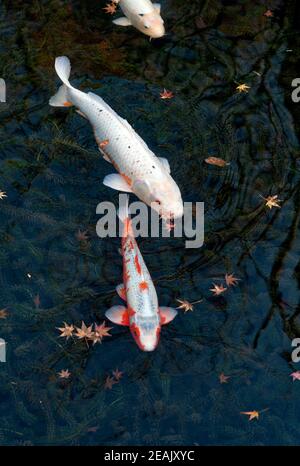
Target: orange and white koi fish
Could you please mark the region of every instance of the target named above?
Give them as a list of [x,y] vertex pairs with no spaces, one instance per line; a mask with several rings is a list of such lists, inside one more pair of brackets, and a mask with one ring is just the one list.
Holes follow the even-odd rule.
[[112,21],[114,24],[122,26],[132,26],[139,30],[139,31],[152,38],[158,38],[164,36],[165,34],[164,22],[160,14],[161,6],[158,2],[153,4],[150,0],[114,0],[114,2],[119,4],[125,16]]
[[111,163],[119,173],[107,175],[103,181],[104,185],[120,191],[135,193],[137,197],[158,212],[164,219],[179,218],[183,216],[183,204],[180,191],[170,174],[170,167],[167,159],[157,157],[127,121],[119,116],[101,97],[90,92],[86,94],[70,85],[69,79],[71,67],[68,57],[58,57],[55,61],[55,68],[58,75],[64,84],[59,89],[57,93],[50,99],[49,104],[56,107],[76,105],[78,112],[89,120],[93,128],[97,144],[105,160]]
[[122,221],[124,229],[122,239],[123,273],[123,283],[116,288],[117,292],[121,298],[127,302],[127,306],[117,305],[110,308],[105,314],[108,319],[114,323],[125,326],[129,326],[134,339],[141,350],[146,351],[153,351],[158,345],[162,325],[167,324],[173,320],[177,314],[177,310],[170,307],[165,307],[159,306],[156,291],[149,273],[135,239],[128,210],[128,199],[125,207],[121,207],[118,215]]

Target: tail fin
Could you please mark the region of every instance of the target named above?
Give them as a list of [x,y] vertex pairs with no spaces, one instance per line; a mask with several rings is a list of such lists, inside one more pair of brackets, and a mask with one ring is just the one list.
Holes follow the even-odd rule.
[[71,66],[69,58],[65,56],[60,56],[62,57],[57,57],[55,61],[55,69],[57,73],[57,74],[61,80],[66,86],[70,86],[69,78],[70,76],[71,70]]
[[60,87],[57,93],[49,99],[49,104],[55,107],[68,106],[72,105],[68,97],[68,90],[71,86],[69,79],[70,74],[71,70],[71,66],[70,62],[68,58],[63,56],[64,57],[57,57],[55,61],[55,68],[58,75],[64,84]]

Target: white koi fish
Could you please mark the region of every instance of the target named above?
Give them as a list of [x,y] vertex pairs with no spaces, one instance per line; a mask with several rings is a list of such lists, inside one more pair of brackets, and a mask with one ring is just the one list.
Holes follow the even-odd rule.
[[174,319],[177,314],[177,310],[170,307],[163,307],[159,306],[156,291],[149,273],[135,239],[130,220],[128,210],[128,196],[126,207],[120,209],[118,214],[123,223],[124,228],[122,238],[123,274],[123,284],[117,286],[116,290],[120,297],[127,302],[127,306],[117,305],[110,308],[105,314],[108,319],[116,324],[128,326],[139,348],[144,351],[153,351],[157,346],[159,341],[161,326],[170,322]]
[[150,0],[114,0],[114,2],[119,4],[125,16],[112,21],[114,24],[122,26],[132,26],[152,38],[158,38],[164,36],[165,34],[164,22],[160,14],[161,6],[158,2],[153,4]]
[[69,79],[71,68],[69,59],[65,57],[57,57],[55,63],[55,68],[58,75],[64,84],[59,89],[57,93],[50,99],[49,104],[56,107],[76,105],[79,113],[87,118],[92,125],[96,141],[101,152],[106,160],[112,164],[119,173],[107,175],[103,181],[104,185],[120,191],[135,193],[137,197],[155,210],[166,220],[182,217],[183,213],[183,204],[180,191],[176,183],[170,175],[170,167],[167,159],[157,157],[126,120],[122,118],[100,97],[92,92],[86,93],[74,88],[70,83]]

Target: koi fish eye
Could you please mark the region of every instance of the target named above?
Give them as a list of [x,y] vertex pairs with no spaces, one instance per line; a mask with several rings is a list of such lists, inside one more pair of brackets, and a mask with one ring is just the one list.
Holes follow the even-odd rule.
[[144,25],[145,28],[148,29],[149,29],[149,26],[148,25]]
[[138,15],[142,17],[145,15],[141,13]]

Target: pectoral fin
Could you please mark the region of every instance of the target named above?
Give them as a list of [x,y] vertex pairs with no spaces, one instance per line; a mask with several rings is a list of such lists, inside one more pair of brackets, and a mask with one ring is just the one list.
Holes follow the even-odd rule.
[[161,325],[163,325],[167,324],[173,320],[176,317],[177,313],[178,313],[176,309],[169,307],[161,307],[159,308],[161,320]]
[[168,160],[165,158],[159,157],[159,159],[166,171],[169,173],[171,172],[170,166]]
[[129,319],[127,307],[119,305],[117,305],[110,308],[110,309],[105,312],[105,316],[112,322],[119,325],[125,326],[129,326]]
[[117,19],[116,19],[112,21],[115,24],[121,26],[131,26],[132,24],[130,20],[126,17],[122,17]]
[[110,163],[112,163],[111,161],[105,152],[99,147],[99,151],[100,151],[104,159],[105,160]]
[[116,190],[126,192],[132,192],[132,190],[128,184],[123,178],[121,175],[117,174],[111,174],[109,175],[108,175],[104,178],[103,183],[104,185]]
[[84,113],[77,109],[76,112],[81,116],[86,119],[88,119],[86,115]]
[[125,301],[127,300],[126,291],[124,284],[122,283],[123,284],[119,284],[116,288],[116,290],[119,296]]
[[157,12],[160,14],[161,10],[161,4],[159,3],[154,3],[153,5]]

